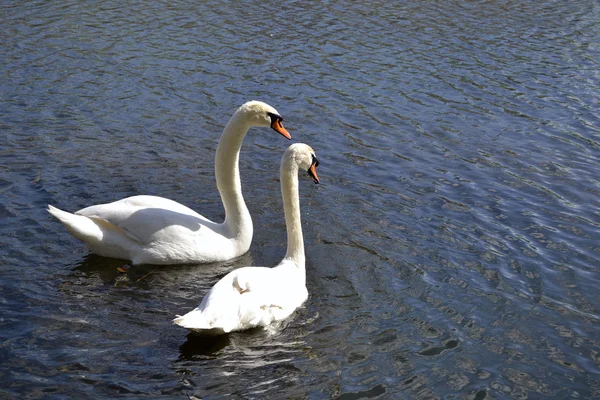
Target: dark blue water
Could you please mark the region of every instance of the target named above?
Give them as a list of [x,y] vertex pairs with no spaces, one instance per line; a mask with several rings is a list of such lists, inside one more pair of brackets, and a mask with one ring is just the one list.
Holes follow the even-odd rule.
[[[565,2],[503,1],[321,2],[160,2],[10,2],[1,6],[0,123],[0,398],[271,398],[552,399],[600,397],[600,111],[600,5],[594,0]],[[124,262],[93,256],[44,210],[49,203],[70,211],[136,194],[161,195],[181,202],[216,220],[224,216],[213,178],[214,151],[223,126],[239,104],[255,98],[277,107],[294,139],[312,145],[320,160],[321,186],[301,178],[301,205],[306,246],[309,301],[278,331],[257,330],[209,340],[192,337],[170,320],[196,306],[207,289],[229,270],[246,265],[275,265],[285,253],[285,230],[278,181],[279,159],[289,143],[262,130],[251,130],[243,145],[241,161],[244,194],[254,220],[255,234],[251,251],[239,260],[208,266],[136,267],[122,275],[115,269]]]

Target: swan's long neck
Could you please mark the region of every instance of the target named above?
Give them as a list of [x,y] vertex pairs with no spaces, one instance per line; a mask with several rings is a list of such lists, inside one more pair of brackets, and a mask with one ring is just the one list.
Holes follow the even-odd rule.
[[[215,172],[217,187],[221,196],[225,211],[225,219],[224,224],[230,234],[239,240],[244,232],[252,232],[252,221],[248,210],[243,198],[241,184],[239,169],[239,155],[242,142],[250,126],[250,125],[241,112],[236,112],[231,118],[224,129],[218,145],[215,160]],[[251,237],[243,240],[251,240]]]
[[292,159],[288,159],[282,162],[280,174],[281,186],[287,232],[287,249],[285,258],[290,259],[296,263],[298,267],[304,269],[305,265],[305,257],[299,200],[298,179],[298,166]]

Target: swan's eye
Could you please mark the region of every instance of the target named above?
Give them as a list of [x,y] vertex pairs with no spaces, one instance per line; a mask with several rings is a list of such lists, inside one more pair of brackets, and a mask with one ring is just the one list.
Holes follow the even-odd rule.
[[312,155],[312,163],[316,166],[314,167],[318,167],[319,165],[319,161],[313,153]]
[[281,122],[282,120],[283,122],[283,118],[279,115],[272,113],[268,112],[270,113],[267,113],[270,119],[272,124],[277,121]]

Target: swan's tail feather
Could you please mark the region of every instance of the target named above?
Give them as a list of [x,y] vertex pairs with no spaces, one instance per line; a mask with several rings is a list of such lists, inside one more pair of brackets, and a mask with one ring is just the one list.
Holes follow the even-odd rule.
[[194,310],[182,316],[180,314],[172,321],[176,324],[182,327],[190,329],[194,328],[203,329],[209,329],[212,327],[207,322],[204,317],[203,313],[200,311]]
[[185,320],[184,316],[178,315],[177,314],[175,319],[173,319],[173,323],[178,324],[176,325],[184,326],[185,324]]
[[101,229],[93,221],[86,217],[63,211],[51,205],[48,205],[47,211],[55,217],[77,238],[85,242],[92,242],[101,240],[103,236]]
[[231,330],[216,326],[206,321],[205,315],[199,310],[194,310],[182,316],[179,315],[172,321],[176,324],[182,327],[190,330],[198,334],[209,336],[221,335],[229,332]]

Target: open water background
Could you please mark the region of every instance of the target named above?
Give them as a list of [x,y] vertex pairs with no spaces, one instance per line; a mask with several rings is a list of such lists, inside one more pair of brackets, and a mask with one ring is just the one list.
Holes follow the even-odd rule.
[[[0,12],[0,397],[39,399],[94,398],[268,398],[552,399],[600,397],[600,112],[600,4],[596,1],[315,1],[117,1],[85,2],[3,1]],[[213,177],[213,156],[222,129],[237,106],[250,99],[264,100],[278,109],[294,139],[314,146],[320,161],[321,186],[301,178],[301,198],[310,298],[285,326],[274,332],[260,330],[201,341],[171,323],[171,318],[196,306],[207,289],[225,272],[243,265],[275,265],[285,253],[285,230],[278,181],[279,159],[289,142],[267,129],[252,129],[245,140],[241,157],[244,192],[256,229],[251,251],[239,260],[212,266],[137,267],[120,276],[115,269],[124,262],[93,256],[44,210],[48,203],[70,211],[136,194],[154,194],[177,200],[216,220],[223,216]]]

